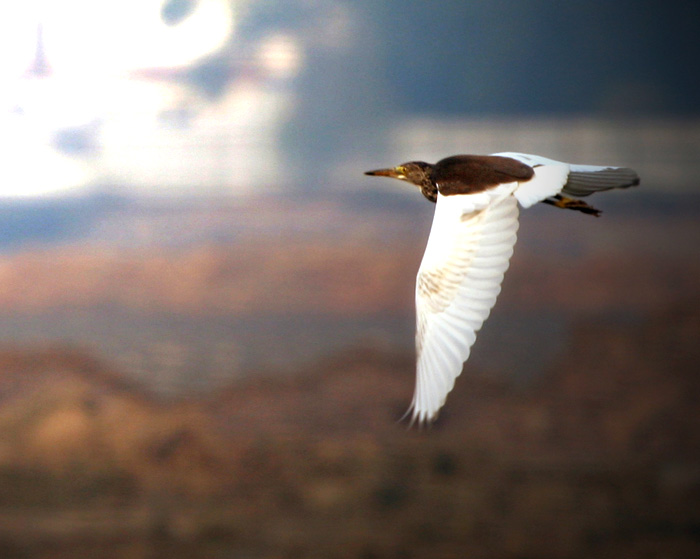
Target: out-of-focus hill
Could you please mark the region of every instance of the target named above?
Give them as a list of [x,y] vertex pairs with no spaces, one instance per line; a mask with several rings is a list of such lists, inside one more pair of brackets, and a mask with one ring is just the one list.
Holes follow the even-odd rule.
[[500,298],[438,422],[428,431],[408,430],[397,421],[409,403],[413,386],[413,281],[432,216],[430,205],[399,200],[390,209],[376,198],[303,201],[252,199],[229,205],[111,207],[70,239],[16,244],[0,256],[0,553],[4,557],[108,556],[113,557],[319,556],[364,557],[695,557],[699,551],[698,352],[700,317],[697,205],[635,202],[629,207],[613,194],[600,220],[542,206],[522,214],[518,246]]
[[700,307],[694,306],[657,314],[638,325],[625,328],[585,321],[575,325],[575,341],[539,382],[516,390],[507,381],[474,371],[461,378],[440,421],[429,431],[408,430],[395,422],[409,398],[412,386],[411,357],[358,347],[329,357],[289,376],[252,378],[202,400],[166,404],[123,382],[99,362],[77,352],[4,350],[0,355],[0,431],[3,441],[0,454],[0,542],[10,557],[52,557],[56,550],[81,550],[88,555],[109,544],[113,558],[166,550],[171,557],[213,556],[217,553],[245,553],[260,557],[285,555],[326,556],[341,547],[347,555],[450,557],[462,552],[477,556],[616,557],[692,557],[700,548],[696,538],[700,474],[698,467],[697,363]]

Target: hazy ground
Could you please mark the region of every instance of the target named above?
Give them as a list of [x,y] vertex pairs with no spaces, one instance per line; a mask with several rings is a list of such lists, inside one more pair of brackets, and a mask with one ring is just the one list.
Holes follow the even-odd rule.
[[625,557],[696,557],[700,551],[697,341],[700,337],[700,199],[694,195],[661,196],[639,192],[597,197],[605,215],[599,219],[543,207],[522,213],[518,244],[500,298],[438,423],[428,432],[408,431],[396,421],[409,403],[412,389],[413,281],[432,216],[424,201],[376,195],[298,202],[290,197],[178,205],[111,200],[4,208],[1,212],[27,227],[22,235],[7,235],[0,266],[0,549],[2,557]]

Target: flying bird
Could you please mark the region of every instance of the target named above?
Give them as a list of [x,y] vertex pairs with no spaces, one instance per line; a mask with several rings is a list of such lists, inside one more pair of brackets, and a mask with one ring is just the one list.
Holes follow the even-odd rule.
[[431,164],[415,160],[392,168],[369,171],[365,175],[393,177],[416,185],[427,199],[436,204],[432,226],[416,280],[416,385],[409,412],[415,422],[428,423],[436,418],[470,354],[476,335],[495,303],[515,245],[518,226],[518,202],[524,209],[540,202],[597,216],[601,212],[580,199],[595,192],[639,185],[639,176],[631,168],[569,164],[539,156],[516,153],[500,153],[491,155],[455,155]]

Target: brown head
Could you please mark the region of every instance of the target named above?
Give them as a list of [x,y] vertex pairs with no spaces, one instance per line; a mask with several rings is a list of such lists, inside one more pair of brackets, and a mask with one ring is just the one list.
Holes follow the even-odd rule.
[[375,170],[366,172],[365,175],[376,176],[384,176],[406,181],[419,187],[424,196],[433,202],[437,201],[437,188],[432,179],[432,173],[433,165],[420,161],[411,161],[392,168]]

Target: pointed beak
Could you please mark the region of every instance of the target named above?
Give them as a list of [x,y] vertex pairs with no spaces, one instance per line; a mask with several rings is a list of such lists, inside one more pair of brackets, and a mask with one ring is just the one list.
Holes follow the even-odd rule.
[[399,168],[390,168],[388,169],[382,169],[369,171],[365,172],[365,175],[374,176],[384,176],[394,178],[402,178],[404,174],[397,169]]

